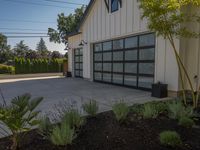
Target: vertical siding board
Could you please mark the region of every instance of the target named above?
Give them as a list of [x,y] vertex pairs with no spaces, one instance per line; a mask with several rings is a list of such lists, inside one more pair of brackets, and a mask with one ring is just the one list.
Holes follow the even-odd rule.
[[102,19],[101,23],[102,31],[102,39],[106,38],[106,15],[107,11],[106,13],[107,10],[103,1],[102,1],[101,5],[102,3],[102,8],[101,12],[102,14],[102,18],[100,19]]
[[98,17],[96,9],[96,4],[95,6],[94,9],[95,7],[94,12],[94,17],[93,15],[94,23],[93,21],[94,25],[93,23],[94,27],[94,37],[93,37],[95,42],[96,41],[97,41],[98,27],[97,21],[97,17]]
[[97,27],[98,25],[98,40],[101,40],[102,36],[101,37],[102,33],[102,25],[101,27],[102,23],[102,12],[101,14],[102,10],[102,0],[101,0],[97,2],[98,6],[97,4],[98,14],[98,19],[97,17],[98,21],[96,22],[98,22]]
[[157,37],[156,43],[155,58],[155,71],[156,69],[155,76],[155,82],[159,82],[158,81],[165,83],[165,69],[166,69],[165,65],[166,61],[165,63],[166,57],[165,59],[166,55],[166,41],[161,37]]
[[133,20],[134,18],[133,23],[133,32],[138,32],[140,28],[140,14],[139,5],[137,1],[138,0],[134,0],[134,3],[133,7],[134,5],[133,10]]
[[94,25],[93,20],[93,14],[91,12],[90,19],[90,39],[92,43],[93,39],[94,35],[93,37],[94,31],[94,27],[93,23]]
[[[174,54],[171,46],[169,42],[170,41],[166,41],[166,64],[165,79],[168,85],[169,85],[169,89],[174,91],[178,91],[179,87],[178,83],[179,81],[179,77],[178,68]],[[175,41],[177,48],[178,50],[179,48],[179,42],[180,41],[176,40]],[[158,69],[160,69],[159,67]]]
[[119,36],[121,33],[121,14],[120,16],[121,12],[120,14],[121,11],[122,10],[118,11],[117,11],[115,15],[115,24],[116,28],[115,26],[115,32],[116,34],[114,35]]
[[112,17],[110,17],[110,21],[111,25],[110,23],[110,28],[111,32],[110,37],[114,37],[115,35],[115,18],[114,14],[109,15]]
[[129,33],[133,31],[133,25],[132,22],[133,24],[132,17],[133,19],[132,15],[134,14],[133,11],[132,5],[133,1],[134,0],[127,0],[127,10],[126,8],[127,14],[126,12],[127,16],[126,15],[127,19],[127,33]]
[[127,20],[126,22],[127,18],[126,16],[128,16],[126,14],[127,10],[126,12],[127,8],[127,4],[126,6],[127,1],[125,1],[127,0],[123,1],[123,7],[121,9],[120,13],[121,17],[120,15],[121,21],[121,33],[123,36],[126,32],[126,26]]

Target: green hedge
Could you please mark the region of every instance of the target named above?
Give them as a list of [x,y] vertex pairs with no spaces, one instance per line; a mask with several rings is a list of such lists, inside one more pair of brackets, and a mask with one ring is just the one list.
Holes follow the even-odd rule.
[[0,74],[14,74],[15,72],[15,68],[13,66],[9,66],[0,64]]
[[21,58],[15,58],[15,72],[16,74],[20,74],[37,73],[45,73],[62,72],[63,70],[63,60],[57,59],[33,59],[33,60]]

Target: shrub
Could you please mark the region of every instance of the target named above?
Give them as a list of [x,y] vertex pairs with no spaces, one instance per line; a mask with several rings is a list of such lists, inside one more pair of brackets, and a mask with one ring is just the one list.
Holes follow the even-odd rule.
[[41,119],[38,127],[39,133],[41,135],[45,138],[48,139],[49,137],[52,132],[53,128],[53,126],[49,118],[47,117],[45,117]]
[[180,118],[179,121],[179,125],[184,126],[182,127],[190,128],[195,124],[193,120],[191,118],[187,117],[184,117],[184,116]]
[[173,101],[172,103],[168,103],[168,105],[169,117],[173,119],[178,119],[184,116],[185,117],[189,117],[189,118],[193,116],[193,108],[191,107],[186,107],[181,103],[183,102]]
[[64,120],[69,123],[70,127],[72,128],[76,127],[74,128],[79,128],[83,125],[84,121],[84,120],[78,112],[77,110],[71,110],[66,113],[65,114],[63,120]]
[[160,134],[160,141],[162,145],[172,146],[173,147],[180,146],[182,143],[181,139],[178,133],[173,131],[165,131],[161,133]]
[[83,106],[83,110],[88,114],[91,116],[95,116],[97,114],[99,107],[98,109],[98,105],[96,101],[94,100],[90,100],[89,102],[84,104]]
[[112,107],[114,108],[112,108],[117,120],[121,122],[125,120],[129,112],[129,107],[127,106],[128,105],[122,102],[116,104]]
[[166,103],[167,102],[156,101],[152,101],[154,102],[150,102],[148,103],[154,105],[155,108],[159,114],[162,113],[166,113],[168,111],[168,107]]
[[[20,139],[21,135],[19,137],[19,134],[21,134],[25,131],[27,131],[31,130],[32,127],[38,125],[40,121],[35,118],[39,115],[39,111],[35,111],[36,107],[39,105],[43,98],[42,97],[31,100],[31,95],[29,94],[24,94],[24,95],[16,97],[11,101],[11,105],[9,105],[9,106],[5,104],[1,106],[0,107],[0,120],[3,124],[3,125],[7,127],[8,128],[12,135],[11,136],[13,144],[12,145],[12,150],[16,150],[18,146],[18,139]],[[9,134],[8,133],[5,129],[5,134]]]
[[74,129],[70,127],[69,123],[66,121],[62,121],[60,126],[58,125],[54,127],[56,128],[53,128],[53,130],[50,136],[50,139],[51,141],[54,145],[63,146],[70,144],[72,144],[72,142],[76,137],[76,135]]
[[144,105],[143,116],[145,119],[156,118],[158,115],[158,111],[155,106],[154,104],[147,103]]
[[0,64],[0,74],[14,74],[15,72],[15,68],[13,66],[9,66]]
[[31,63],[30,59],[27,59],[26,62],[25,73],[31,73]]
[[135,105],[131,106],[131,110],[130,111],[137,114],[138,115],[142,115],[144,110],[144,105],[140,104],[133,104]]

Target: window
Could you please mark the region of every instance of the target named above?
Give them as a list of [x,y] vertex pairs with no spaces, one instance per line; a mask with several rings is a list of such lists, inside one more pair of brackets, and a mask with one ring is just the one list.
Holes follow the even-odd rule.
[[118,10],[119,8],[119,4],[118,0],[111,0],[111,12],[114,12]]

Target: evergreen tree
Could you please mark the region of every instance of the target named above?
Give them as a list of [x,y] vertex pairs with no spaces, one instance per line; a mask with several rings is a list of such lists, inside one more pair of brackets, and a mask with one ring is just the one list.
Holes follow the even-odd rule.
[[48,50],[44,40],[43,39],[42,37],[37,45],[36,49],[41,56],[41,57],[46,58],[47,58],[50,52]]
[[17,44],[16,45],[13,50],[14,50],[14,53],[16,57],[25,57],[27,52],[29,51],[29,47],[23,43],[25,42],[23,41],[21,41]]

